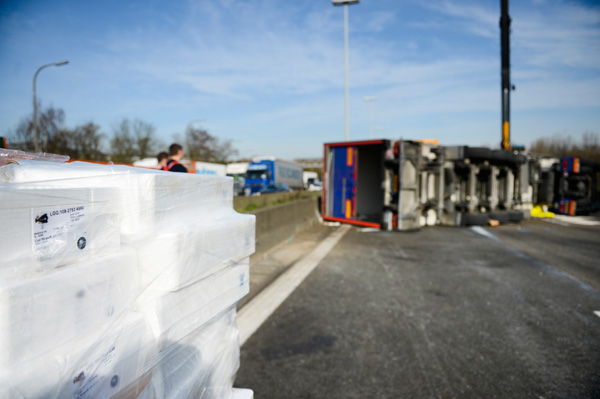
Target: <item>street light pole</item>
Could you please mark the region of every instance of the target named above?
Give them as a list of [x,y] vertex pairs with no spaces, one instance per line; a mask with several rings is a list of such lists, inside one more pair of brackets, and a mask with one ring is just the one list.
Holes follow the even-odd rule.
[[345,140],[348,141],[349,139],[349,45],[348,12],[348,5],[354,4],[358,4],[360,0],[331,0],[334,6],[344,5],[344,43],[345,65],[344,69],[345,81]]
[[34,152],[41,152],[39,144],[39,133],[37,119],[37,111],[36,88],[36,82],[37,76],[41,70],[47,67],[52,66],[60,66],[68,64],[67,60],[59,62],[44,65],[38,68],[34,75],[33,82],[33,105],[34,113],[33,111],[34,127]]
[[375,97],[366,97],[365,96],[364,101],[369,103],[369,137],[372,138],[372,103],[378,99]]

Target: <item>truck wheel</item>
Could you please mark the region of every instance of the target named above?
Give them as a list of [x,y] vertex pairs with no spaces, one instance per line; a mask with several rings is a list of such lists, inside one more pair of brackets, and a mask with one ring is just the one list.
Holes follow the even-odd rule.
[[509,222],[510,221],[510,217],[508,212],[491,212],[488,214],[490,219],[498,220],[501,224],[505,224]]
[[485,214],[483,214],[463,213],[462,215],[463,225],[470,226],[483,226],[488,224],[488,216]]
[[524,219],[524,215],[522,211],[514,210],[508,212],[510,222],[520,222]]

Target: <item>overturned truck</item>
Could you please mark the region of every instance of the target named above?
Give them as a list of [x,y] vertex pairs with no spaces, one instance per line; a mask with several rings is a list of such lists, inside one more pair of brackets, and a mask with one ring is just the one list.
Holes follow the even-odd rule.
[[559,159],[532,155],[522,151],[502,150],[464,146],[439,146],[435,141],[391,140],[377,140],[331,143],[324,144],[324,157],[322,214],[324,219],[387,230],[412,230],[428,225],[486,225],[492,218],[500,223],[517,222],[529,216],[534,204],[543,203],[560,213],[571,214],[588,213],[600,209],[600,197],[598,189],[599,164],[578,158]]

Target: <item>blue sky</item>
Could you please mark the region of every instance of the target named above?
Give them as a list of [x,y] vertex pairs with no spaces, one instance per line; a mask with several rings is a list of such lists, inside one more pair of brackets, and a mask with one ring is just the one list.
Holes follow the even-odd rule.
[[[203,118],[202,125],[217,137],[232,140],[242,156],[271,155],[289,158],[321,156],[323,143],[344,140],[343,11],[328,0],[204,0],[171,2],[159,1],[1,1],[0,7],[0,135],[5,135],[32,111],[31,81],[36,68],[46,63],[68,59],[69,65],[44,69],[37,78],[37,92],[44,106],[51,105],[64,109],[68,127],[92,121],[100,125],[107,136],[122,118],[137,118],[156,126],[158,136],[168,145],[174,133],[182,134],[189,122]],[[350,140],[369,137],[369,109],[364,96],[377,96],[373,109],[374,136],[389,138],[438,138],[442,144],[500,145],[500,0],[430,0],[363,0],[350,8]],[[512,142],[529,145],[535,138],[566,134],[578,138],[585,132],[600,132],[600,6],[597,1],[521,0],[510,2],[512,22],[511,48],[512,80],[517,89],[512,95]]]

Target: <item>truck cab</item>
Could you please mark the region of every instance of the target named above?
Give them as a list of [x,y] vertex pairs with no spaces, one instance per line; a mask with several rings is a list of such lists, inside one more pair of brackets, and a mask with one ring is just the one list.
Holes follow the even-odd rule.
[[273,165],[268,161],[261,161],[257,162],[253,162],[249,165],[246,173],[245,184],[246,189],[249,194],[254,194],[260,192],[262,188],[272,183],[273,183]]

